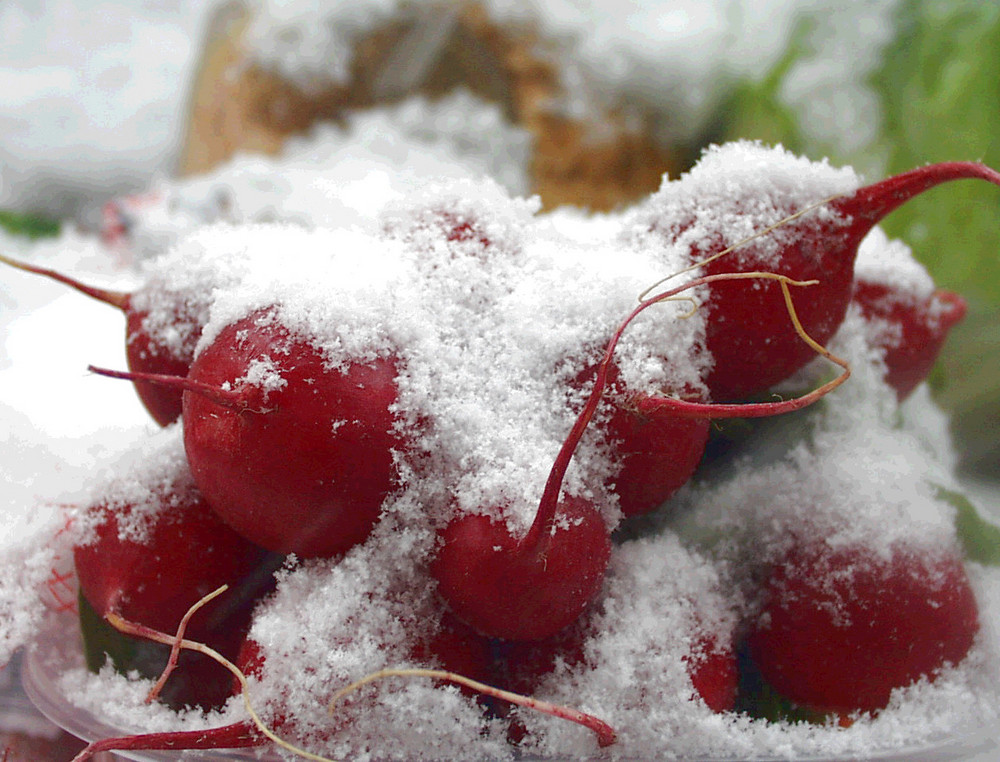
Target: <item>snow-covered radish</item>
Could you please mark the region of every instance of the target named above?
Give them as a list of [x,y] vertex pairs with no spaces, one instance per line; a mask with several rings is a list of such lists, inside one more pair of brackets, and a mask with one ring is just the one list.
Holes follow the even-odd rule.
[[195,360],[186,379],[93,370],[118,377],[148,379],[184,391],[183,423],[185,448],[192,473],[208,504],[227,524],[254,543],[274,552],[309,557],[337,555],[365,539],[378,519],[383,502],[398,483],[395,454],[404,449],[404,441],[396,431],[397,360],[382,355],[368,362],[353,361],[337,368],[306,338],[287,329],[272,309],[258,311],[225,327]]
[[895,391],[900,401],[908,397],[919,384],[927,378],[943,346],[949,331],[963,319],[968,305],[960,295],[946,290],[937,290],[928,297],[923,298],[890,285],[858,279],[855,284],[853,299],[873,326],[874,344],[882,350],[886,369],[885,380]]
[[[975,162],[951,162],[924,166],[858,189],[854,175],[755,144],[739,143],[710,149],[697,167],[675,182],[667,183],[646,203],[638,218],[647,225],[653,241],[688,247],[692,264],[704,262],[703,273],[767,271],[802,281],[818,281],[796,299],[796,309],[807,333],[824,345],[841,324],[853,291],[855,258],[862,240],[884,217],[910,199],[939,184],[958,179],[982,179],[1000,186],[1000,173]],[[705,345],[715,362],[706,380],[712,399],[719,401],[742,399],[762,392],[791,375],[813,357],[813,351],[800,340],[786,318],[786,307],[775,282],[742,283],[733,281],[713,284],[708,291]]]
[[[126,319],[126,356],[129,368],[134,372],[181,376],[185,376],[193,359],[195,346],[201,331],[202,319],[193,303],[150,285],[131,293],[94,287],[51,269],[39,267],[0,255],[0,261],[16,268],[44,276],[65,284],[88,296],[121,310]],[[136,380],[133,387],[152,418],[162,427],[177,420],[181,414],[181,390]],[[169,310],[174,314],[168,339],[150,324],[151,303],[159,302],[159,308]]]
[[[175,631],[193,602],[225,584],[235,589],[223,604],[216,604],[192,617],[187,629],[190,636],[232,657],[249,625],[254,603],[271,588],[271,576],[279,561],[226,526],[202,499],[181,459],[182,472],[165,477],[152,466],[140,486],[111,485],[107,498],[91,506],[75,519],[70,529],[80,536],[72,552],[79,586],[81,624],[90,662],[96,670],[110,657],[119,671],[136,671],[150,679],[160,676],[169,654],[165,646],[133,641],[113,631],[104,620],[113,615],[160,630]],[[187,653],[158,697],[173,707],[195,704],[206,707],[221,705],[227,696],[227,673],[204,655]]]
[[766,584],[764,608],[752,625],[748,641],[752,658],[764,679],[783,696],[809,709],[845,714],[884,709],[893,691],[924,677],[933,680],[946,665],[956,665],[966,656],[979,630],[978,604],[959,553],[898,546],[886,558],[864,547],[837,547],[818,541],[796,548],[775,565]]
[[[563,479],[577,446],[595,413],[608,384],[617,372],[613,363],[615,349],[626,328],[642,312],[660,302],[698,286],[711,285],[731,277],[730,273],[697,279],[643,301],[616,329],[597,368],[591,393],[553,462],[535,517],[527,532],[518,538],[503,521],[497,521],[484,514],[463,514],[450,521],[440,534],[440,546],[430,566],[442,596],[458,617],[486,636],[511,640],[541,640],[552,636],[576,620],[599,592],[611,550],[608,530],[597,504],[584,497],[561,495]],[[699,421],[736,415],[764,417],[807,406],[847,378],[847,374],[802,398],[770,403],[732,404],[697,403],[649,393],[635,398],[636,411],[653,419],[674,422],[679,418]],[[844,364],[810,340],[807,345],[839,363]],[[789,288],[785,278],[780,285],[785,294]],[[506,506],[494,506],[502,516]]]

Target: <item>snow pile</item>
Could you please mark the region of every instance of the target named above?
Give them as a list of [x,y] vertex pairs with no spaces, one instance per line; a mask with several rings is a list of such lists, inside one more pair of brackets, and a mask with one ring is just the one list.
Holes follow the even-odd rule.
[[[273,594],[260,602],[250,633],[264,663],[251,677],[252,702],[286,735],[328,755],[437,759],[459,744],[481,758],[511,757],[508,733],[519,734],[527,754],[589,756],[599,753],[588,730],[518,709],[510,719],[483,713],[473,697],[415,677],[356,693],[331,721],[325,706],[333,690],[382,667],[445,665],[454,652],[441,645],[462,632],[442,606],[430,568],[440,529],[457,516],[487,514],[521,536],[531,524],[557,452],[581,408],[596,359],[643,289],[689,264],[689,245],[644,246],[637,221],[657,209],[683,208],[686,184],[748,198],[752,177],[792,205],[805,205],[855,186],[853,173],[748,144],[710,151],[701,166],[634,213],[584,218],[570,211],[541,215],[536,200],[516,198],[496,181],[473,178],[460,148],[408,153],[402,172],[371,154],[366,171],[390,179],[398,192],[366,198],[334,220],[324,194],[275,193],[270,202],[277,223],[246,219],[176,226],[163,253],[143,265],[150,334],[182,347],[171,318],[176,296],[198,328],[194,353],[201,357],[232,323],[260,310],[321,353],[330,372],[391,355],[400,369],[392,412],[408,442],[395,453],[400,477],[368,538],[334,559],[288,559]],[[577,449],[563,484],[565,494],[594,503],[608,531],[618,529],[604,586],[588,613],[538,656],[518,656],[520,644],[486,644],[467,634],[457,639],[484,647],[536,696],[598,714],[620,733],[612,758],[861,754],[931,741],[964,722],[991,722],[998,666],[995,633],[986,626],[969,658],[930,681],[899,690],[888,708],[847,728],[774,722],[710,709],[696,679],[698,665],[731,658],[733,640],[759,610],[760,577],[798,539],[815,537],[884,554],[899,546],[934,550],[955,547],[953,508],[935,498],[935,485],[954,486],[943,418],[923,392],[898,408],[865,322],[853,308],[831,347],[854,364],[854,377],[813,411],[759,427],[745,449],[712,461],[670,507],[639,521],[623,522],[613,485],[619,464],[601,428],[610,411],[602,407]],[[93,413],[76,368],[39,373],[15,348],[26,343],[70,363],[82,352],[111,367],[123,367],[120,325],[101,333],[80,310],[87,300],[52,296],[62,288],[15,272],[0,293],[13,310],[0,314],[7,340],[2,369],[12,426],[0,454],[19,468],[6,476],[5,526],[16,528],[0,545],[2,563],[23,571],[0,582],[3,655],[31,640],[72,543],[86,538],[86,522],[66,525],[96,499],[135,505],[170,482],[190,484],[176,429],[154,438],[124,382],[83,378],[110,398]],[[658,304],[629,325],[614,356],[625,386],[636,389],[698,389],[705,374],[704,309],[683,320],[688,304]],[[135,730],[224,723],[244,716],[235,697],[217,716],[178,718],[164,708],[140,708],[141,689],[109,670],[93,675],[70,669],[59,684],[78,705]],[[66,232],[60,240],[20,248],[19,256],[135,290],[135,272],[114,272],[114,257],[91,238]],[[286,383],[282,345],[249,364],[241,379],[278,396]],[[996,574],[973,565],[984,623],[997,619]],[[234,181],[231,166],[203,182],[228,182],[232,210],[252,210],[257,186]],[[911,266],[900,245],[875,235],[864,257],[899,262],[901,274]],[[743,221],[713,203],[717,228],[733,240],[744,237]],[[362,167],[331,163],[325,171],[332,188]],[[45,419],[50,394],[80,410]],[[450,149],[456,178],[444,179],[436,172]],[[420,137],[397,135],[391,146],[425,146]],[[155,312],[157,294],[170,296],[168,308]],[[818,364],[791,383],[816,378]],[[301,160],[293,150],[285,160],[293,171]],[[121,321],[106,304],[94,312]],[[368,156],[362,133],[357,155]]]

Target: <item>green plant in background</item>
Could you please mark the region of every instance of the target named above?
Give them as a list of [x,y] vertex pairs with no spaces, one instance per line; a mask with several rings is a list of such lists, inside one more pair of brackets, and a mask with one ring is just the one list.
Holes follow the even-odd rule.
[[0,210],[0,228],[11,234],[34,239],[58,235],[60,228],[59,223],[45,218],[27,214],[13,212],[5,210]]
[[[897,34],[872,82],[883,104],[884,126],[876,150],[887,158],[890,173],[920,163],[952,159],[973,159],[1000,167],[1000,31],[1000,4],[922,0],[902,4],[897,15]],[[996,327],[1000,308],[1000,194],[958,182],[925,195],[887,219],[886,231],[909,242],[940,285],[963,293],[970,301],[970,315],[954,332],[938,370],[939,400],[955,414],[956,432],[963,445],[964,464],[981,474],[1000,478],[1000,330]]]
[[[902,4],[897,15],[897,33],[894,42],[884,51],[881,67],[871,79],[882,105],[883,125],[878,142],[872,149],[885,159],[890,174],[924,163],[951,160],[980,160],[995,167],[1000,165],[1000,67],[1000,4],[922,0]],[[1000,304],[1000,214],[1000,195],[969,184],[958,183],[915,200],[885,222],[888,234],[907,239],[941,285],[958,290],[978,301]]]
[[[876,140],[853,153],[812,141],[780,94],[790,70],[810,54],[810,26],[802,21],[785,56],[764,80],[741,85],[726,105],[723,139],[750,138],[782,143],[798,153],[829,156],[834,163],[866,168],[880,167],[886,176],[926,163],[953,160],[978,160],[1000,168],[1000,25],[1000,3],[956,2],[949,0],[905,0],[898,4],[893,21],[893,36],[867,82],[880,101],[881,120]],[[890,236],[905,240],[941,287],[960,292],[971,302],[967,320],[952,332],[933,381],[938,399],[953,415],[964,466],[980,475],[1000,479],[1000,331],[997,327],[1000,312],[1000,192],[971,183],[954,183],[933,190],[890,215],[882,226]]]

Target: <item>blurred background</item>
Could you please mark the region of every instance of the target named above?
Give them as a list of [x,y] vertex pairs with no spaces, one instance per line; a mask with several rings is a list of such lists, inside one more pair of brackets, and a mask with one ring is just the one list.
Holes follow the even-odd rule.
[[[526,192],[539,193],[548,207],[571,202],[596,211],[620,207],[656,188],[663,171],[675,177],[690,166],[706,144],[746,137],[783,145],[797,153],[855,166],[868,180],[940,160],[979,160],[1000,168],[1000,3],[903,0],[858,3],[834,2],[683,0],[622,4],[604,0],[456,3],[359,0],[349,3],[152,0],[117,2],[4,0],[0,10],[0,224],[14,237],[52,235],[68,226],[95,232],[106,224],[107,202],[143,192],[158,182],[208,173],[243,153],[280,153],[289,138],[314,133],[325,122],[342,123],[348,114],[413,97],[442,98],[460,89],[496,106],[505,121],[532,141]],[[964,293],[971,307],[968,319],[953,333],[934,378],[935,394],[952,413],[964,471],[980,479],[1000,479],[1000,256],[1000,188],[965,181],[936,188],[888,217],[884,229],[909,243],[941,287]]]

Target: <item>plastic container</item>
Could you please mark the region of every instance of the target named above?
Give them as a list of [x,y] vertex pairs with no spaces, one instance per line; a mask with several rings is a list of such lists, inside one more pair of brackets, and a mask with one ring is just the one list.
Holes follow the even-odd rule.
[[[142,728],[123,728],[114,725],[73,704],[61,689],[59,677],[67,670],[82,665],[82,646],[76,633],[76,624],[73,615],[62,614],[51,618],[24,659],[22,678],[25,691],[40,712],[65,730],[87,741],[143,732]],[[885,762],[994,762],[1000,758],[1000,726],[980,727],[957,728],[948,735],[917,746],[878,752],[861,752],[849,758],[824,756],[776,757],[758,757],[744,762],[774,762],[793,759],[797,762],[830,762],[847,759],[861,759]],[[238,761],[277,762],[281,759],[277,754],[264,748],[193,752],[165,751],[130,751],[114,752],[119,757],[140,762],[179,762],[182,758],[187,762],[234,762]],[[707,759],[699,756],[699,762],[733,762],[733,758]],[[522,758],[521,762],[530,762],[532,758]],[[545,762],[563,762],[558,759]]]

